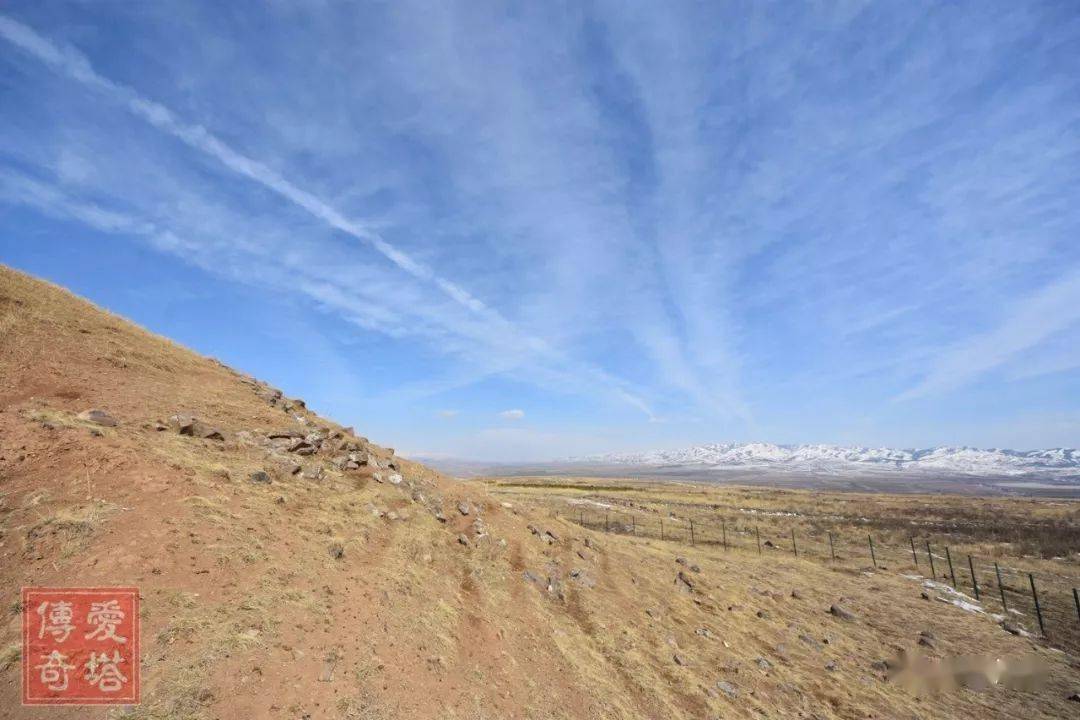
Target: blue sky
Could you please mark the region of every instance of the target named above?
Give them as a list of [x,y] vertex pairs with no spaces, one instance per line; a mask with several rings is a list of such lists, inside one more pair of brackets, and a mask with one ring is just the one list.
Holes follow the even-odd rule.
[[15,2],[0,4],[0,261],[62,284],[160,333],[276,384],[321,411],[401,451],[486,459],[536,459],[727,440],[916,446],[959,444],[1029,448],[1080,444],[1080,12],[1076,2],[378,3]]

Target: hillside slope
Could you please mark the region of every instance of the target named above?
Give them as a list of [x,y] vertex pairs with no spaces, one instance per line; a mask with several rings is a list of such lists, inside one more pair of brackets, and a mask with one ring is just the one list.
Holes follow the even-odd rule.
[[[892,572],[848,574],[786,557],[761,560],[700,548],[681,560],[686,549],[674,544],[592,533],[524,506],[500,504],[481,489],[400,459],[257,381],[133,326],[53,286],[0,267],[0,608],[0,717],[99,718],[121,716],[102,708],[38,709],[19,707],[19,588],[23,585],[137,585],[142,593],[143,703],[122,716],[132,718],[971,718],[1059,718],[1075,712],[1076,662],[1031,640],[1007,634],[990,617],[921,598],[919,584]],[[886,678],[880,661],[916,644],[920,631],[931,632],[936,656],[983,653],[1013,657],[1035,652],[1049,668],[1048,685],[1037,693],[997,687],[919,698]],[[118,424],[107,427],[78,418],[92,407],[107,412]],[[837,602],[855,614],[848,622],[826,612]]]

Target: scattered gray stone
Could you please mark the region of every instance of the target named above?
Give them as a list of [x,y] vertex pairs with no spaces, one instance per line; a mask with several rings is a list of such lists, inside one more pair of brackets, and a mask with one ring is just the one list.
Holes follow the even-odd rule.
[[838,604],[834,604],[830,606],[828,613],[846,622],[853,622],[856,620],[856,616],[851,612]]
[[262,470],[256,471],[250,474],[249,479],[251,482],[259,484],[267,484],[271,483],[271,478],[269,474]]
[[297,438],[290,443],[286,448],[287,451],[301,455],[310,455],[314,453],[316,449],[312,443],[303,438]]
[[838,669],[838,663],[834,660],[829,660],[824,667],[826,671],[833,672]]
[[579,568],[573,568],[570,573],[571,578],[575,580],[580,585],[587,588],[593,588],[596,584],[595,580],[588,575],[585,571]]
[[675,584],[678,590],[684,592],[689,593],[693,592],[694,588],[693,582],[681,571],[679,571],[676,576],[675,580]]
[[396,486],[401,484],[403,479],[401,475],[397,473],[390,473],[387,478],[387,481],[391,484]]
[[275,405],[282,397],[282,391],[272,388],[268,388],[257,393],[262,398],[271,405]]
[[469,503],[462,501],[458,503],[457,508],[461,515],[468,516],[470,513]]
[[792,590],[791,594],[791,598],[793,599],[800,600],[803,598],[802,597],[798,590]]
[[328,549],[329,554],[331,558],[336,559],[341,559],[344,554],[344,546],[340,543],[335,542],[330,545]]
[[310,480],[321,480],[323,476],[323,467],[316,465],[314,466],[310,466],[302,471],[302,478]]
[[765,610],[758,610],[755,615],[760,619],[769,619],[769,613]]
[[772,668],[772,664],[766,659],[762,657],[758,657],[755,661],[758,667],[764,671],[768,671]]
[[537,576],[529,570],[524,570],[523,575],[524,579],[528,582],[537,583],[540,581],[539,577]]
[[463,534],[459,534],[457,539],[460,544],[466,547],[469,547],[471,543],[468,537]]
[[732,699],[738,698],[739,693],[738,689],[730,682],[724,680],[716,682],[716,688]]
[[114,427],[118,425],[118,421],[106,412],[99,409],[88,409],[78,414],[77,419],[85,422],[89,422],[97,425],[109,427]]
[[800,640],[814,649],[818,651],[823,650],[823,644],[815,638],[804,633],[799,635]]
[[689,662],[686,657],[676,652],[673,656],[673,660],[677,665],[685,667],[689,664]]
[[270,439],[287,439],[304,438],[304,433],[298,429],[284,429],[282,430],[272,431],[266,436]]
[[169,426],[181,435],[220,441],[224,440],[223,434],[217,429],[212,427],[192,416],[178,414],[170,417],[168,421]]
[[552,595],[562,602],[566,600],[564,589],[560,580],[556,577],[549,577],[548,580],[547,589],[548,593]]

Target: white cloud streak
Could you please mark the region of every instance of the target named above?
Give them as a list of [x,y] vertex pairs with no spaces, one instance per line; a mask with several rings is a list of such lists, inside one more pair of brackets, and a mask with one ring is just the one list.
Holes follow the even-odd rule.
[[87,58],[73,48],[58,46],[25,25],[5,16],[0,16],[0,37],[73,80],[101,92],[160,130],[176,138],[192,148],[216,160],[224,167],[263,186],[337,230],[366,243],[412,277],[432,284],[447,297],[483,319],[493,332],[505,337],[508,345],[517,345],[526,350],[541,354],[549,360],[562,365],[573,364],[576,374],[602,384],[615,397],[632,405],[651,418],[653,414],[647,402],[624,382],[595,366],[575,362],[540,338],[524,333],[499,313],[456,283],[435,273],[427,266],[395,247],[365,225],[349,219],[327,203],[255,160],[233,149],[203,127],[182,122],[167,108],[97,73]]
[[974,381],[1056,334],[1080,322],[1080,269],[1067,274],[1015,304],[1005,318],[994,329],[967,339],[947,351],[932,366],[928,374],[916,385],[898,396],[897,400],[909,400],[955,389]]

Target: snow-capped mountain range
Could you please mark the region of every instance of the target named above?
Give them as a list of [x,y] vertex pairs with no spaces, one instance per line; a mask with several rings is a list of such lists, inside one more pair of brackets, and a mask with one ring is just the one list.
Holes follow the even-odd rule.
[[576,458],[572,462],[579,463],[652,467],[691,467],[701,469],[761,469],[832,474],[879,472],[927,472],[958,475],[1080,477],[1080,450],[1066,448],[1026,451],[961,447],[941,447],[926,449],[902,449],[834,446],[830,445],[782,445],[756,442],[752,443],[715,443],[668,451],[654,451],[626,454],[607,454]]

